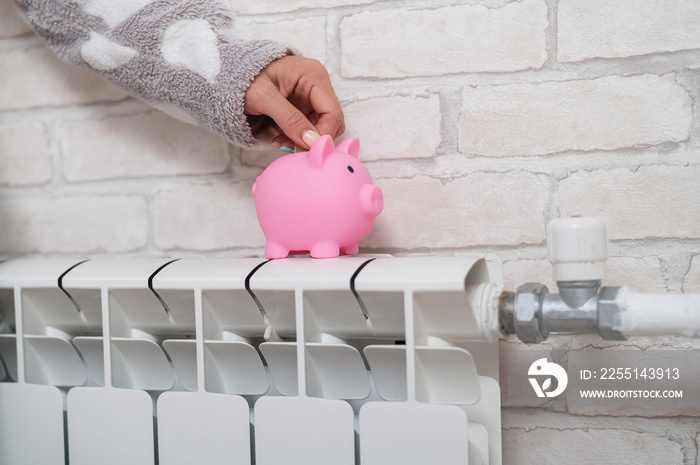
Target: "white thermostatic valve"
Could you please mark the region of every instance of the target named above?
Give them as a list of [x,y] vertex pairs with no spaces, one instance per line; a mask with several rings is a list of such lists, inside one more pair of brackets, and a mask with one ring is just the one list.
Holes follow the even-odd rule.
[[553,266],[553,279],[558,282],[603,280],[605,269],[605,263],[607,259],[607,237],[605,221],[601,218],[593,217],[573,217],[571,218],[561,218],[550,221],[547,227],[547,239],[548,257]]

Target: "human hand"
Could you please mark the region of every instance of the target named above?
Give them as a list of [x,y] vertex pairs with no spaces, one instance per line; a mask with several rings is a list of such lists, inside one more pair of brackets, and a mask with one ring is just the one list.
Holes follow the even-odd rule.
[[267,117],[256,130],[266,130],[273,136],[273,146],[278,148],[284,145],[290,147],[298,144],[307,148],[321,135],[329,134],[333,139],[345,131],[344,117],[340,104],[330,82],[330,78],[324,66],[316,60],[295,56],[287,56],[272,62],[257,75],[246,92],[244,111],[246,115]]

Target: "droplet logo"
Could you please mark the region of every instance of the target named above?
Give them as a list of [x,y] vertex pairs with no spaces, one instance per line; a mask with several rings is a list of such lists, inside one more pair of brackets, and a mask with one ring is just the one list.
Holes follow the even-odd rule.
[[[555,397],[561,394],[565,389],[568,383],[568,377],[566,372],[558,363],[548,362],[546,358],[542,358],[535,361],[530,367],[528,371],[529,381],[538,397]],[[548,391],[552,386],[552,376],[557,380],[556,390]],[[537,377],[542,377],[547,376],[540,385]]]

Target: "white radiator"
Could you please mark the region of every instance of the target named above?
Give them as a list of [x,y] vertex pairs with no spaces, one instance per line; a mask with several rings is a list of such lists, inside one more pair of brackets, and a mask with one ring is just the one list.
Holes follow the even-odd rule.
[[256,258],[212,259],[8,260],[0,266],[0,465],[280,464],[321,465],[501,464],[500,393],[498,382],[498,325],[494,301],[503,282],[500,262],[494,257],[389,257],[355,256],[329,260],[299,258],[271,261]]

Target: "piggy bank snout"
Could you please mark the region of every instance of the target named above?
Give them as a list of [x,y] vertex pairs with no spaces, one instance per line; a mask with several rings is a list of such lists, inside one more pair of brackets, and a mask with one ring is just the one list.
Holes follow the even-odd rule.
[[370,217],[375,217],[381,213],[383,209],[383,194],[380,188],[372,184],[367,184],[362,187],[360,193],[360,203],[363,213]]

